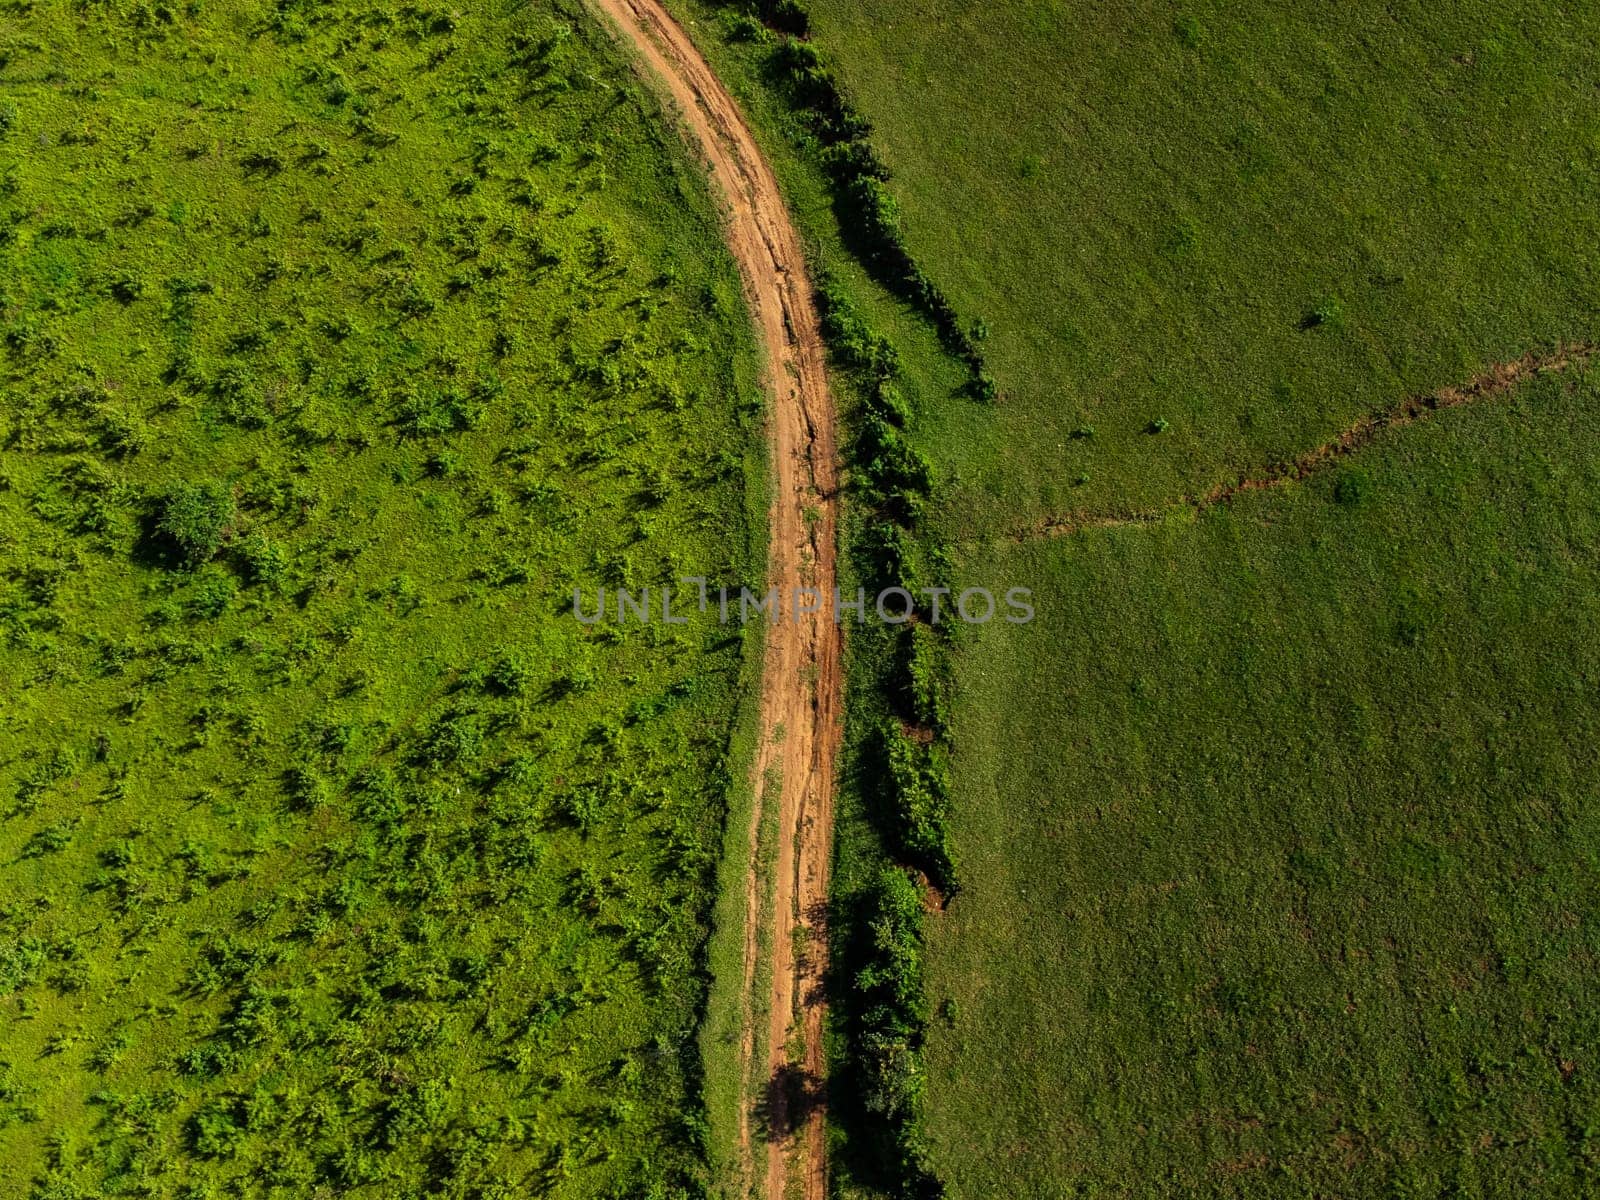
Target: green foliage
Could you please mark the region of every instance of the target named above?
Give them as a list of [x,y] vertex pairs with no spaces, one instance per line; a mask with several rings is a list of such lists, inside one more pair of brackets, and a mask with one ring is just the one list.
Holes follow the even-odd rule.
[[288,551],[266,534],[257,532],[246,536],[238,545],[237,556],[243,577],[247,583],[260,585],[273,590],[283,583],[289,566]]
[[536,678],[535,670],[524,657],[516,653],[506,653],[496,658],[482,674],[483,685],[499,695],[513,697],[525,695],[532,687]]
[[0,652],[0,991],[8,1022],[0,1090],[0,1191],[68,1196],[691,1196],[705,1186],[707,1149],[696,1130],[703,947],[744,647],[691,607],[684,628],[589,628],[570,618],[570,589],[613,564],[651,582],[684,570],[735,581],[760,573],[743,468],[760,431],[738,405],[756,371],[742,312],[701,298],[739,293],[707,193],[599,26],[569,5],[344,12],[326,4],[231,0],[164,11],[40,0],[0,20],[8,136],[0,146]]
[[232,493],[227,485],[217,481],[176,484],[160,498],[157,531],[171,543],[184,563],[191,567],[198,566],[216,556],[229,533],[236,514]]
[[[855,987],[843,1006],[849,1058],[839,1066],[855,1082],[848,1107],[852,1159],[865,1150],[872,1185],[907,1200],[939,1200],[944,1188],[928,1165],[923,1130],[924,1086],[920,1052],[928,1014],[921,989],[921,897],[900,866],[883,865],[865,889],[840,893],[837,947],[857,962]],[[902,626],[875,625],[853,644],[852,705],[885,708],[865,745],[857,744],[875,786],[866,813],[881,841],[869,859],[915,866],[949,897],[959,886],[951,851],[948,729],[949,647],[939,626],[918,619]],[[817,293],[830,354],[859,403],[850,418],[852,475],[860,504],[849,527],[854,571],[873,589],[901,587],[931,621],[925,587],[940,583],[949,556],[940,539],[925,528],[922,519],[935,494],[932,469],[910,442],[913,410],[903,397],[901,358],[894,345],[872,327],[845,287],[825,275]],[[864,154],[861,169],[877,173]]]
[[892,1181],[891,1193],[907,1200],[938,1200],[945,1191],[928,1169],[921,1125],[927,1095],[922,1060],[923,1033],[928,1017],[923,964],[923,897],[903,870],[885,866],[862,898],[860,964],[855,972],[852,1002],[855,1060],[851,1069],[863,1109],[873,1124],[879,1172]]
[[950,660],[947,646],[931,627],[919,623],[912,627],[904,643],[906,661],[903,669],[906,691],[903,701],[912,720],[942,738],[949,730],[951,685],[949,676]]
[[893,718],[882,728],[883,752],[887,768],[886,782],[893,811],[901,858],[923,869],[943,891],[950,892],[957,887],[956,871],[952,860],[948,824],[950,808],[950,771],[947,751],[941,743],[913,736]]

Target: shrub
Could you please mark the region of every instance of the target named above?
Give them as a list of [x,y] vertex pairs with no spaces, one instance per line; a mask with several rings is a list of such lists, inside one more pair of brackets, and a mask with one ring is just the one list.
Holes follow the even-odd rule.
[[241,160],[241,164],[249,175],[275,176],[283,171],[288,165],[282,155],[274,149],[265,148],[255,150],[245,155]]
[[949,766],[947,749],[937,741],[922,742],[910,736],[893,718],[883,728],[884,749],[895,827],[905,860],[921,867],[942,890],[953,891],[957,884],[948,831],[949,796]]
[[238,1117],[236,1105],[231,1101],[210,1101],[205,1104],[190,1118],[189,1127],[190,1144],[195,1153],[203,1158],[228,1158],[238,1153],[247,1134]]
[[884,868],[870,886],[865,899],[866,947],[854,981],[859,1015],[853,1029],[860,1099],[868,1117],[879,1124],[880,1150],[898,1183],[893,1195],[920,1200],[937,1200],[944,1188],[926,1166],[922,1118],[925,1089],[921,1060],[923,1033],[928,1015],[923,970],[923,900],[912,880],[898,868]]
[[214,619],[225,612],[235,593],[235,584],[226,574],[212,573],[201,579],[189,603],[190,610],[194,615],[203,619]]
[[210,394],[218,402],[224,419],[243,428],[258,429],[266,427],[271,422],[271,414],[254,373],[245,364],[229,363],[221,369],[209,387]]
[[482,682],[485,689],[503,696],[520,696],[526,693],[533,681],[533,672],[524,659],[515,653],[508,653],[500,656],[483,673]]
[[141,298],[145,294],[146,286],[142,278],[128,273],[121,273],[111,281],[108,289],[113,298],[123,305],[129,305]]
[[482,728],[471,713],[453,713],[438,721],[423,740],[418,753],[418,760],[426,766],[439,768],[473,760],[482,753],[484,741]]
[[866,373],[881,383],[898,375],[900,367],[897,353],[888,339],[871,331],[845,292],[830,280],[818,287],[817,296],[822,313],[822,331],[837,362],[849,370]]
[[399,404],[397,419],[401,430],[409,436],[426,437],[472,429],[481,420],[484,400],[493,396],[481,386],[469,396],[456,387],[418,389],[405,396]]
[[444,449],[428,457],[425,470],[432,477],[444,479],[454,478],[460,475],[462,468],[462,462],[460,454],[450,449]]
[[763,43],[770,39],[766,29],[759,21],[749,16],[738,16],[728,26],[727,39],[731,42]]
[[291,766],[284,774],[285,791],[296,808],[309,811],[322,807],[331,799],[331,785],[312,765],[302,763]]
[[948,725],[948,709],[950,686],[944,647],[936,633],[929,627],[919,623],[911,628],[906,644],[905,682],[906,700],[914,720],[933,731],[936,737],[942,736]]
[[861,425],[857,454],[861,462],[862,480],[869,494],[887,505],[903,520],[909,520],[919,514],[932,489],[931,469],[925,457],[909,445],[891,424],[875,416],[869,416]]
[[901,587],[916,597],[921,573],[918,566],[919,554],[915,539],[908,531],[891,521],[879,521],[864,529],[859,541],[863,572],[870,584],[878,589]]
[[914,883],[904,871],[891,867],[881,870],[869,894],[866,926],[870,940],[869,957],[856,977],[856,988],[871,1002],[866,1011],[879,1018],[880,1027],[885,1018],[895,1023],[917,1025],[926,1019],[922,987],[922,899]]
[[255,533],[243,540],[238,549],[238,557],[241,568],[247,582],[274,589],[281,585],[287,571],[288,555],[282,546],[263,534]]
[[227,486],[217,481],[178,484],[168,491],[161,500],[157,529],[176,549],[187,565],[193,567],[210,560],[218,553],[229,533],[236,514],[232,494]]
[[1342,324],[1344,315],[1342,303],[1337,297],[1329,296],[1319,301],[1303,315],[1300,324],[1302,331],[1326,327],[1335,329]]
[[149,444],[149,427],[138,414],[117,408],[105,407],[100,414],[100,443],[111,456],[119,458],[136,455]]
[[758,0],[758,11],[763,22],[773,29],[799,37],[805,36],[809,31],[809,20],[807,12],[796,0]]

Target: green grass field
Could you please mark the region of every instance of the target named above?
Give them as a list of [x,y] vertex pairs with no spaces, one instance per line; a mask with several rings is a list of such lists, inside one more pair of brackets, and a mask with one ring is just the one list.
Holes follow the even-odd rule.
[[760,409],[750,336],[701,177],[599,31],[570,5],[348,11],[321,4],[72,5],[44,1],[11,6],[0,29],[0,1049],[0,1191],[7,1196],[679,1196],[706,1173],[697,1024],[704,1001],[704,949],[746,652],[739,638],[691,610],[687,626],[583,627],[570,616],[572,587],[656,585],[684,573],[750,580],[762,563]]
[[[0,1195],[24,1197],[687,1197],[734,1170],[746,755],[754,642],[693,612],[685,626],[580,626],[571,590],[760,576],[765,488],[755,349],[699,167],[575,0],[492,6],[17,1],[0,24]],[[954,838],[963,892],[926,915],[927,1041],[878,1047],[893,1076],[854,1062],[860,901],[895,847],[872,750],[895,703],[896,643],[855,632],[835,868],[835,1071],[835,1193],[875,1195],[882,1148],[855,1128],[883,1081],[925,1095],[910,1126],[952,1197],[1582,1195],[1600,1189],[1600,818],[1592,812],[1600,704],[1600,378],[1576,369],[1390,432],[1313,479],[1197,512],[1181,501],[1319,445],[1359,418],[1543,345],[1600,335],[1600,17],[1542,2],[1333,6],[809,0],[813,41],[873,126],[913,253],[966,319],[983,319],[998,406],[960,396],[967,372],[845,252],[810,126],[773,87],[773,39],[721,3],[675,0],[767,143],[816,267],[896,346],[906,439],[931,460],[934,499],[906,534],[950,549],[949,583],[1034,589],[1039,621],[956,635]],[[1154,512],[1168,519],[1013,539],[1051,517]],[[847,444],[867,392],[839,375]],[[845,577],[872,507],[855,487]]]
[[[965,890],[929,924],[926,1136],[951,1197],[1577,1195],[1596,1188],[1595,872],[1600,833],[1592,808],[1599,464],[1584,433],[1600,404],[1593,379],[1551,378],[1389,434],[1315,479],[1195,515],[1182,501],[1311,450],[1373,411],[1470,379],[1486,364],[1596,333],[1600,64],[1593,16],[1552,5],[1064,5],[813,1],[810,36],[872,126],[912,251],[965,317],[987,322],[986,354],[1003,396],[992,410],[923,382],[914,442],[933,460],[940,498],[932,523],[953,538],[958,586],[1032,586],[1041,606],[1034,626],[994,626],[958,643],[953,835]],[[1051,539],[1011,537],[1050,518],[1156,513],[1169,519]]]
[[989,552],[968,565],[972,574],[1031,579],[1046,597],[1034,626],[990,626],[960,654],[955,834],[969,888],[931,928],[930,1130],[952,1196],[1572,1196],[1589,1194],[1600,1175],[1594,1119],[1600,1108],[1600,814],[1594,803],[1600,679],[1600,455],[1589,432],[1600,413],[1600,378],[1576,391],[1552,377],[1488,407],[1454,411],[1399,432],[1332,476],[1160,526],[1101,530]]
[[1542,340],[1595,335],[1600,281],[1590,248],[1600,241],[1600,111],[1592,101],[1600,79],[1600,17],[1579,7],[1535,3],[1305,5],[1133,2],[1105,6],[992,0],[812,0],[813,34],[873,126],[913,252],[968,317],[988,322],[986,351],[1005,397],[998,412],[951,405],[926,422],[943,460],[954,534],[974,537],[1064,511],[1134,509],[1212,485],[1323,440],[1371,408],[1469,377],[1484,363],[1520,354]]

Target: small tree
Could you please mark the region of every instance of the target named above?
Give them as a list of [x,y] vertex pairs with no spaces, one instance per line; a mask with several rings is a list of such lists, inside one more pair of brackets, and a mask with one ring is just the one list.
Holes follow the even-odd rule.
[[157,527],[160,533],[171,541],[189,566],[197,566],[213,558],[220,549],[235,515],[233,498],[228,488],[216,480],[175,485],[163,498]]

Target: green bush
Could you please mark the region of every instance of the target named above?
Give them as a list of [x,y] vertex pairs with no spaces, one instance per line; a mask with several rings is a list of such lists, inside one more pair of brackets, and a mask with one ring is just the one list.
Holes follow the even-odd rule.
[[904,528],[892,521],[878,521],[863,529],[857,540],[857,552],[862,570],[870,585],[877,589],[901,587],[916,598],[922,573],[919,567],[920,553],[915,537]]
[[948,729],[949,719],[948,705],[951,686],[946,648],[937,633],[927,625],[919,623],[912,627],[905,645],[905,667],[904,688],[907,705],[914,721],[932,731],[936,738],[942,738]]
[[246,582],[275,590],[282,583],[287,571],[288,555],[283,547],[263,534],[253,532],[239,544],[237,557]]
[[853,988],[857,1014],[853,1029],[860,1100],[885,1163],[896,1184],[892,1194],[911,1200],[936,1200],[944,1195],[942,1185],[927,1167],[922,1124],[925,1090],[921,1053],[928,1012],[923,969],[923,898],[918,888],[902,869],[887,867],[873,880],[864,899],[865,944]]
[[499,695],[511,697],[524,695],[533,683],[533,671],[523,657],[513,652],[508,652],[495,660],[482,673],[482,686],[487,690]]
[[172,545],[188,566],[197,566],[215,557],[229,534],[236,514],[232,493],[226,485],[215,480],[175,485],[161,498],[157,529]]
[[957,883],[947,824],[950,804],[948,751],[941,743],[912,736],[892,717],[882,731],[894,820],[904,859],[922,868],[943,891],[954,891]]

